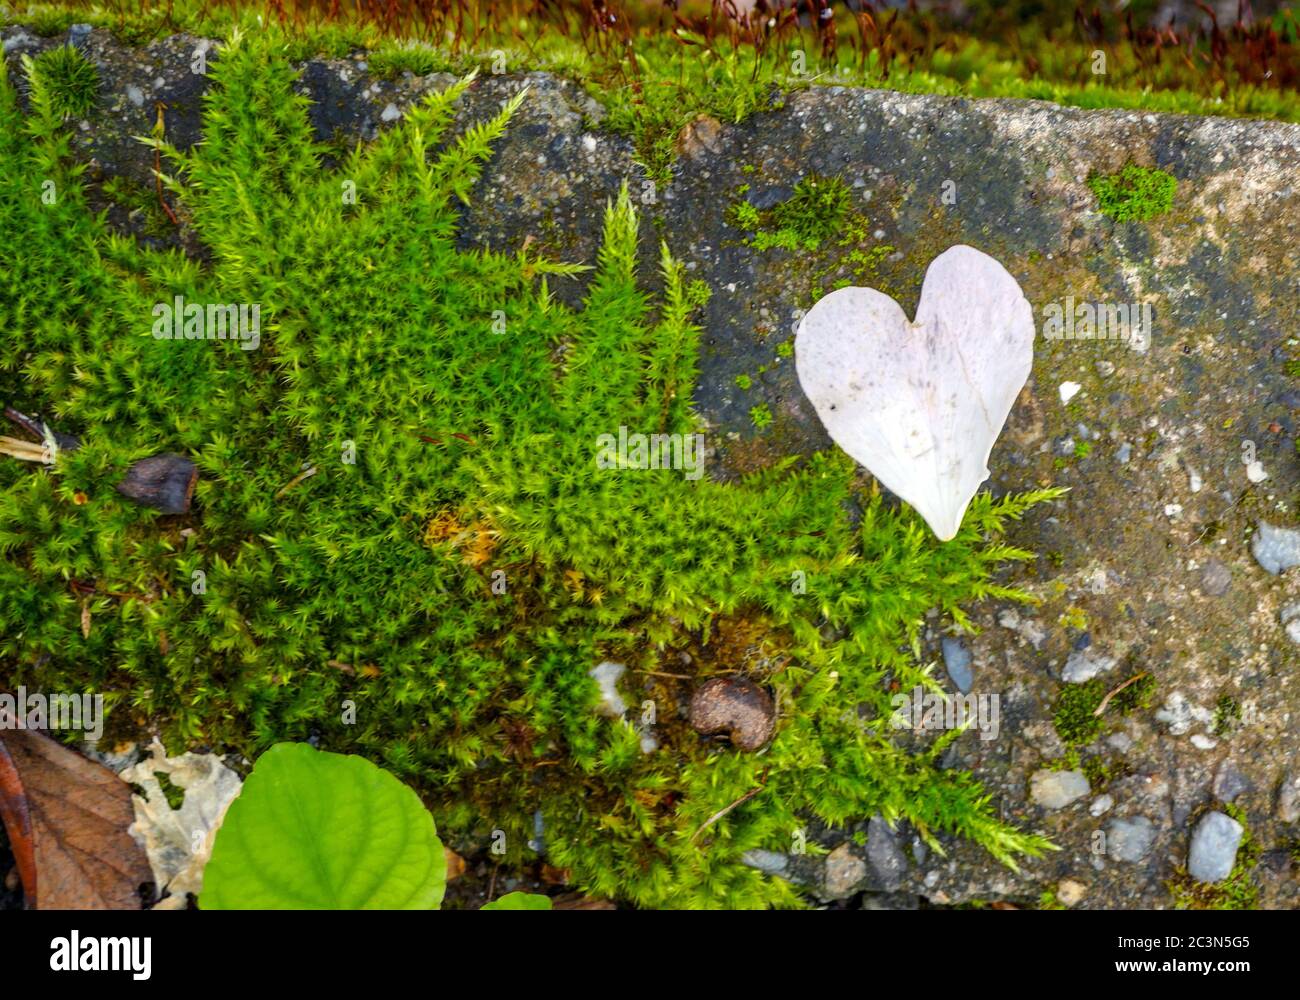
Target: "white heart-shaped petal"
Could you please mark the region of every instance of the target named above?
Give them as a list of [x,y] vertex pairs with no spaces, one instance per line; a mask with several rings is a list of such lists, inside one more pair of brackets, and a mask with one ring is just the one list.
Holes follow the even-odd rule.
[[915,322],[911,322],[893,298],[872,288],[847,287],[827,294],[804,316],[796,335],[796,370],[801,385],[833,441],[922,516],[942,542],[953,538],[979,485],[988,477],[988,456],[1032,367],[1034,328],[1032,309],[1015,279],[995,259],[969,246],[955,245],[931,262],[924,279]]

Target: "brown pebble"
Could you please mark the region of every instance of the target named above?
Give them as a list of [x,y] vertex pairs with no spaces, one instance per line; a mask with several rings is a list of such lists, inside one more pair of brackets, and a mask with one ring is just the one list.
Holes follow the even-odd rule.
[[772,699],[766,691],[749,680],[729,677],[710,679],[696,691],[691,701],[690,721],[693,728],[705,736],[725,732],[735,748],[747,752],[759,749],[771,739],[775,726],[775,711]]

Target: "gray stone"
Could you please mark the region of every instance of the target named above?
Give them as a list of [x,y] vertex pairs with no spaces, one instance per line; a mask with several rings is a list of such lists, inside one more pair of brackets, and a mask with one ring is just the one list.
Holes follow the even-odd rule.
[[1108,794],[1104,794],[1097,797],[1089,806],[1089,812],[1091,816],[1098,817],[1111,810],[1114,806],[1114,797]]
[[1231,585],[1232,579],[1230,570],[1222,563],[1216,560],[1209,560],[1202,569],[1201,584],[1201,590],[1205,595],[1213,597],[1220,597],[1227,593]]
[[1123,442],[1117,451],[1116,455],[1116,459],[1119,464],[1128,464],[1131,459],[1133,445],[1129,442]]
[[1200,820],[1193,834],[1188,856],[1188,872],[1199,881],[1210,883],[1222,881],[1231,873],[1244,832],[1242,825],[1224,813],[1215,811],[1207,814]]
[[742,854],[741,859],[742,863],[771,875],[782,876],[786,874],[789,864],[789,859],[784,853],[762,849],[751,849]]
[[1220,765],[1215,776],[1212,789],[1215,796],[1221,801],[1230,803],[1238,796],[1252,789],[1252,784],[1231,759],[1225,759]]
[[1275,575],[1300,564],[1300,531],[1274,527],[1267,522],[1261,520],[1251,542],[1251,551],[1258,563],[1268,572]]
[[878,815],[872,818],[868,825],[867,857],[872,869],[885,889],[891,891],[897,890],[901,885],[908,869],[906,858],[898,844],[895,835],[883,818]]
[[824,896],[829,899],[841,899],[852,895],[867,876],[868,871],[866,863],[855,853],[851,844],[846,842],[834,849],[826,858],[823,873]]
[[1083,683],[1103,673],[1114,669],[1117,662],[1114,658],[1100,653],[1090,646],[1084,649],[1071,652],[1062,671],[1062,680],[1067,683]]
[[1300,819],[1300,772],[1290,768],[1284,775],[1278,792],[1277,813],[1278,819],[1286,823],[1293,823]]
[[1281,608],[1280,619],[1289,640],[1293,643],[1300,645],[1300,601]]
[[1037,805],[1050,810],[1056,810],[1068,806],[1089,794],[1090,788],[1087,778],[1081,771],[1062,771],[1042,769],[1032,774],[1030,792],[1031,798]]
[[944,637],[941,643],[945,666],[950,677],[961,693],[968,693],[973,685],[972,654],[961,640],[953,637]]
[[1130,818],[1115,818],[1107,825],[1107,855],[1115,860],[1131,863],[1137,863],[1143,860],[1150,851],[1156,835],[1156,827],[1150,819],[1142,815]]

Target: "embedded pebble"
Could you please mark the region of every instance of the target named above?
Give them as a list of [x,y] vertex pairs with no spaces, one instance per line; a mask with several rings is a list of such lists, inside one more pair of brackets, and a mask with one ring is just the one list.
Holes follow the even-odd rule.
[[1108,794],[1104,794],[1094,799],[1089,808],[1089,813],[1094,817],[1099,817],[1114,807],[1114,800],[1112,796]]
[[1300,531],[1283,528],[1277,528],[1265,521],[1261,520],[1251,542],[1251,551],[1258,563],[1268,572],[1275,575],[1300,564]]
[[1106,850],[1108,856],[1118,861],[1137,863],[1144,859],[1154,843],[1156,832],[1155,826],[1149,818],[1140,815],[1132,818],[1115,818],[1107,826]]
[[896,837],[882,816],[876,815],[871,818],[868,825],[867,857],[871,867],[887,891],[895,891],[901,886],[908,867],[906,858],[899,846]]
[[1231,759],[1225,759],[1220,765],[1216,773],[1212,788],[1214,794],[1221,802],[1231,803],[1234,799],[1252,788],[1252,784]]
[[1222,563],[1216,560],[1209,560],[1202,569],[1201,582],[1201,590],[1205,595],[1213,597],[1220,597],[1226,594],[1231,585],[1232,578],[1230,570]]
[[970,651],[960,639],[944,636],[941,643],[944,662],[949,676],[962,694],[969,693],[973,684],[972,655]]
[[1073,651],[1068,658],[1062,672],[1062,680],[1067,683],[1083,683],[1114,668],[1117,662],[1114,658],[1100,653],[1089,646],[1085,648]]
[[1300,819],[1300,773],[1295,770],[1288,770],[1284,775],[1278,793],[1277,813],[1278,819],[1285,823],[1293,823]]
[[784,853],[762,849],[751,849],[744,852],[741,856],[740,861],[747,866],[764,872],[768,874],[780,876],[786,873],[789,863],[789,859]]
[[830,899],[840,899],[851,895],[867,875],[867,864],[853,852],[852,844],[846,842],[834,849],[826,858],[823,873],[824,896]]
[[1032,799],[1037,805],[1050,810],[1063,809],[1091,793],[1087,777],[1080,771],[1062,771],[1043,769],[1032,774],[1030,793]]
[[1199,881],[1210,883],[1222,881],[1231,873],[1244,832],[1242,825],[1222,812],[1214,811],[1204,816],[1197,825],[1189,849],[1187,867],[1190,874]]
[[1286,634],[1291,642],[1300,645],[1300,601],[1281,608],[1280,619]]

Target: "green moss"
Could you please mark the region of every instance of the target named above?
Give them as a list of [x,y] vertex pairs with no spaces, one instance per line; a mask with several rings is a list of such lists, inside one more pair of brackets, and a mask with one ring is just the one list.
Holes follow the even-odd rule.
[[62,119],[85,116],[93,106],[99,86],[98,70],[78,49],[69,44],[47,50],[34,59],[25,56],[22,61],[32,85],[43,89],[48,96],[51,109],[56,116]]
[[783,358],[792,358],[794,354],[794,345],[793,340],[786,340],[778,344],[776,348],[776,353]]
[[838,177],[826,178],[810,176],[799,181],[790,197],[763,213],[747,201],[739,201],[730,208],[728,222],[753,234],[748,243],[760,251],[778,248],[794,251],[814,251],[841,233],[848,213],[850,194],[848,187]]
[[1098,201],[1098,208],[1104,214],[1120,222],[1148,220],[1168,212],[1172,207],[1178,183],[1174,176],[1161,170],[1128,164],[1119,173],[1108,175],[1092,174],[1087,181]]
[[1053,711],[1053,722],[1058,735],[1067,746],[1078,747],[1092,743],[1105,731],[1107,715],[1126,716],[1135,711],[1150,708],[1157,687],[1154,679],[1147,673],[1112,695],[1102,715],[1095,714],[1109,691],[1107,682],[1098,677],[1079,684],[1067,684],[1063,686]]
[[389,80],[395,79],[408,72],[420,76],[452,69],[451,62],[438,50],[429,45],[413,42],[398,42],[386,40],[366,56],[369,70],[377,78]]
[[1073,453],[1076,458],[1082,459],[1087,457],[1091,454],[1093,446],[1091,442],[1087,441],[1079,441],[1074,443]]
[[739,388],[743,390],[747,390],[751,388],[752,384],[752,378],[747,374],[742,373],[736,376],[733,383]]
[[759,403],[752,407],[749,412],[750,417],[753,424],[757,429],[763,429],[771,425],[773,420],[773,416],[769,407],[766,403]]
[[1227,736],[1236,729],[1242,719],[1242,709],[1238,700],[1225,693],[1217,697],[1211,730],[1212,734],[1218,736]]

